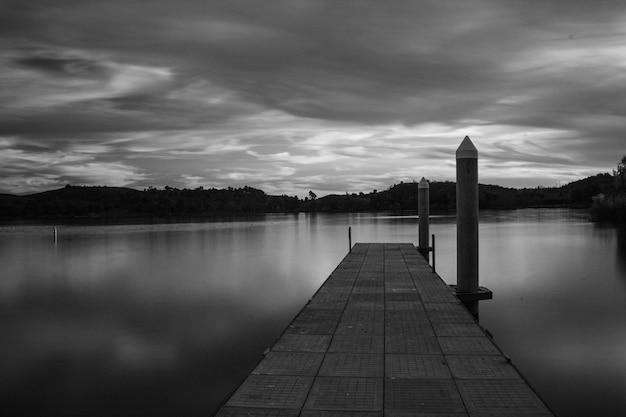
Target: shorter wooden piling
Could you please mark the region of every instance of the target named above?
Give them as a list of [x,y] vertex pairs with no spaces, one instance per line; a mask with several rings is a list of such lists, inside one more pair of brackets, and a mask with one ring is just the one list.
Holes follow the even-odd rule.
[[435,272],[436,272],[436,251],[435,234],[432,234],[432,254],[433,252],[432,261],[432,271]]
[[428,262],[430,249],[429,242],[429,183],[423,176],[418,185],[418,212],[419,222],[418,245],[418,250]]

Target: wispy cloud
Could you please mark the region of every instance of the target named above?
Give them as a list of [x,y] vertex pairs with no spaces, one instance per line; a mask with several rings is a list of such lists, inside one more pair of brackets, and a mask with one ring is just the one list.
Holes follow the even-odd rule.
[[519,1],[357,1],[283,0],[261,3],[248,1],[151,1],[149,13],[141,1],[6,1],[0,3],[0,160],[0,192],[32,192],[52,188],[68,182],[132,186],[257,186],[272,192],[304,195],[313,187],[317,193],[382,189],[393,183],[426,177],[439,180],[454,179],[454,151],[465,134],[471,136],[480,151],[481,181],[514,186],[550,185],[611,169],[625,151],[622,138],[626,105],[626,6],[620,1],[593,2],[553,0],[531,4]]

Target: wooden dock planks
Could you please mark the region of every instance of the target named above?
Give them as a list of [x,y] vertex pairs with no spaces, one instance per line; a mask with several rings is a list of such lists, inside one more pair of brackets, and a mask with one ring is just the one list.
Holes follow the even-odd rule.
[[445,284],[432,270],[412,244],[356,244],[311,300],[291,323],[264,358],[218,412],[216,416],[301,416],[305,417],[382,416],[552,416],[550,411],[494,344]]

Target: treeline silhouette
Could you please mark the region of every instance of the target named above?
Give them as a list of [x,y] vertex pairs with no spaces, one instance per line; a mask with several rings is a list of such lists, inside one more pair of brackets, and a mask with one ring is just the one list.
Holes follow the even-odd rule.
[[302,202],[296,197],[282,196],[268,196],[265,192],[251,187],[219,189],[178,189],[167,186],[163,189],[149,188],[142,191],[126,188],[73,186],[69,185],[61,189],[26,196],[0,195],[0,218],[7,219],[54,217],[100,217],[113,218],[136,217],[156,217],[203,215],[230,213],[252,213],[297,211]]
[[[273,196],[252,187],[217,189],[213,188],[179,189],[168,187],[161,189],[151,187],[142,191],[127,188],[109,187],[67,186],[61,189],[24,196],[0,194],[0,219],[75,218],[117,218],[140,217],[205,216],[224,214],[274,213],[279,212],[344,212],[416,210],[418,203],[418,184],[401,182],[383,191],[375,190],[369,193],[330,195],[319,198],[312,191],[303,199],[288,195]],[[602,193],[608,193],[614,183],[614,178],[609,174],[600,174],[556,188],[515,189],[483,184],[479,185],[479,202],[481,209],[509,209],[533,207],[574,207],[589,208],[592,204],[592,197]],[[431,212],[455,210],[455,182],[431,182],[430,187],[430,198]]]
[[[592,197],[608,191],[612,186],[613,178],[608,174],[599,174],[594,176],[559,187],[549,188],[540,187],[519,189],[483,184],[479,184],[479,205],[481,209],[511,209],[537,207],[556,207],[589,208],[593,203]],[[407,183],[401,182],[382,192],[374,191],[368,194],[331,195],[318,199],[305,201],[301,210],[306,211],[333,212],[416,210],[418,206],[418,182]],[[452,182],[431,182],[429,189],[430,210],[435,212],[440,211],[454,210],[456,206],[456,184]]]
[[612,181],[612,187],[607,189],[601,194],[595,196],[591,210],[592,220],[599,221],[617,223],[626,223],[626,154],[617,165],[617,168],[613,170]]

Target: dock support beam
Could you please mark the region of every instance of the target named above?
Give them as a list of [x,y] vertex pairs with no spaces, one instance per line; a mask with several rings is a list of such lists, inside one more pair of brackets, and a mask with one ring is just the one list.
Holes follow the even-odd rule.
[[478,247],[479,243],[478,226],[479,205],[478,174],[478,152],[470,139],[466,136],[456,152],[456,200],[457,234],[457,281],[456,292],[467,308],[474,316],[478,318],[478,300],[482,298],[479,291],[479,256]]
[[429,260],[429,252],[431,249],[429,245],[429,183],[423,176],[418,185],[418,211],[419,221],[418,244],[418,250],[427,261]]

